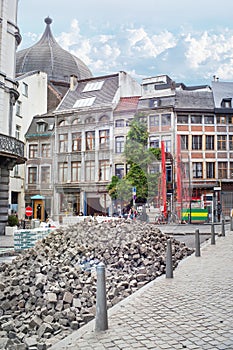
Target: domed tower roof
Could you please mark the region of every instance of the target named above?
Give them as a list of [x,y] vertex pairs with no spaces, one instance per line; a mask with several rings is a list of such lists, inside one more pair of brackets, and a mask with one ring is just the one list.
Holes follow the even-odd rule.
[[81,60],[62,48],[56,41],[53,36],[51,30],[50,25],[53,21],[50,17],[45,18],[46,28],[40,40],[30,48],[24,49],[16,53],[16,74],[19,75],[19,74],[33,71],[42,71],[48,73],[48,81],[65,82],[69,82],[71,75],[76,75],[79,80],[92,77],[92,73],[88,68]]

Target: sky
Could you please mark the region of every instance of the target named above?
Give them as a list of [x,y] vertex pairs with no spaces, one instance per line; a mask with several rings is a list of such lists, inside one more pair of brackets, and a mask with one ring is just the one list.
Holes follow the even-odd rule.
[[233,81],[233,0],[227,0],[216,1],[210,0],[106,0],[39,0],[19,0],[18,11],[18,24],[22,38],[21,43],[18,50],[31,46],[37,42],[45,29],[44,19],[48,16],[53,20],[51,27],[53,35],[61,47],[69,51],[83,61],[89,68],[94,76],[99,76],[124,71],[128,73],[140,83],[143,78],[165,74],[178,83],[183,83],[187,85],[210,85],[214,75],[221,81]]

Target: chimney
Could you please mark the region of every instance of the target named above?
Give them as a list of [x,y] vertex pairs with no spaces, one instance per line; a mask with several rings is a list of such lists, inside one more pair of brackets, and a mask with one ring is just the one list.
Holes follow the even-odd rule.
[[73,91],[74,91],[76,84],[77,86],[78,79],[77,81],[77,76],[75,75],[71,75],[70,78],[70,90]]

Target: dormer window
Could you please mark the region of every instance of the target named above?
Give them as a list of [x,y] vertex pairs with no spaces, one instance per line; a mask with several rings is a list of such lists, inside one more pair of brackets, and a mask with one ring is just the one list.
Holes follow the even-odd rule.
[[225,98],[227,99],[222,99],[221,106],[221,107],[226,108],[232,108],[232,99],[230,98]]
[[46,128],[47,122],[42,119],[41,118],[38,122],[37,120],[37,131],[38,133],[42,133],[45,132]]

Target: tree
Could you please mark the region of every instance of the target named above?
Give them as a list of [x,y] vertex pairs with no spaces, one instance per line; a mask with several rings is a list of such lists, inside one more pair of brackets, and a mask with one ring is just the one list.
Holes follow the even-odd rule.
[[158,178],[160,174],[150,174],[149,169],[152,165],[160,159],[161,152],[160,149],[148,148],[148,139],[149,135],[147,129],[147,125],[145,122],[145,116],[141,114],[135,116],[130,125],[130,129],[127,136],[127,142],[126,140],[124,155],[130,167],[128,172],[124,178],[120,179],[113,177],[111,182],[108,187],[109,195],[114,199],[118,199],[130,202],[132,199],[132,187],[136,187],[136,202],[144,203],[149,200],[150,200],[157,194]]

